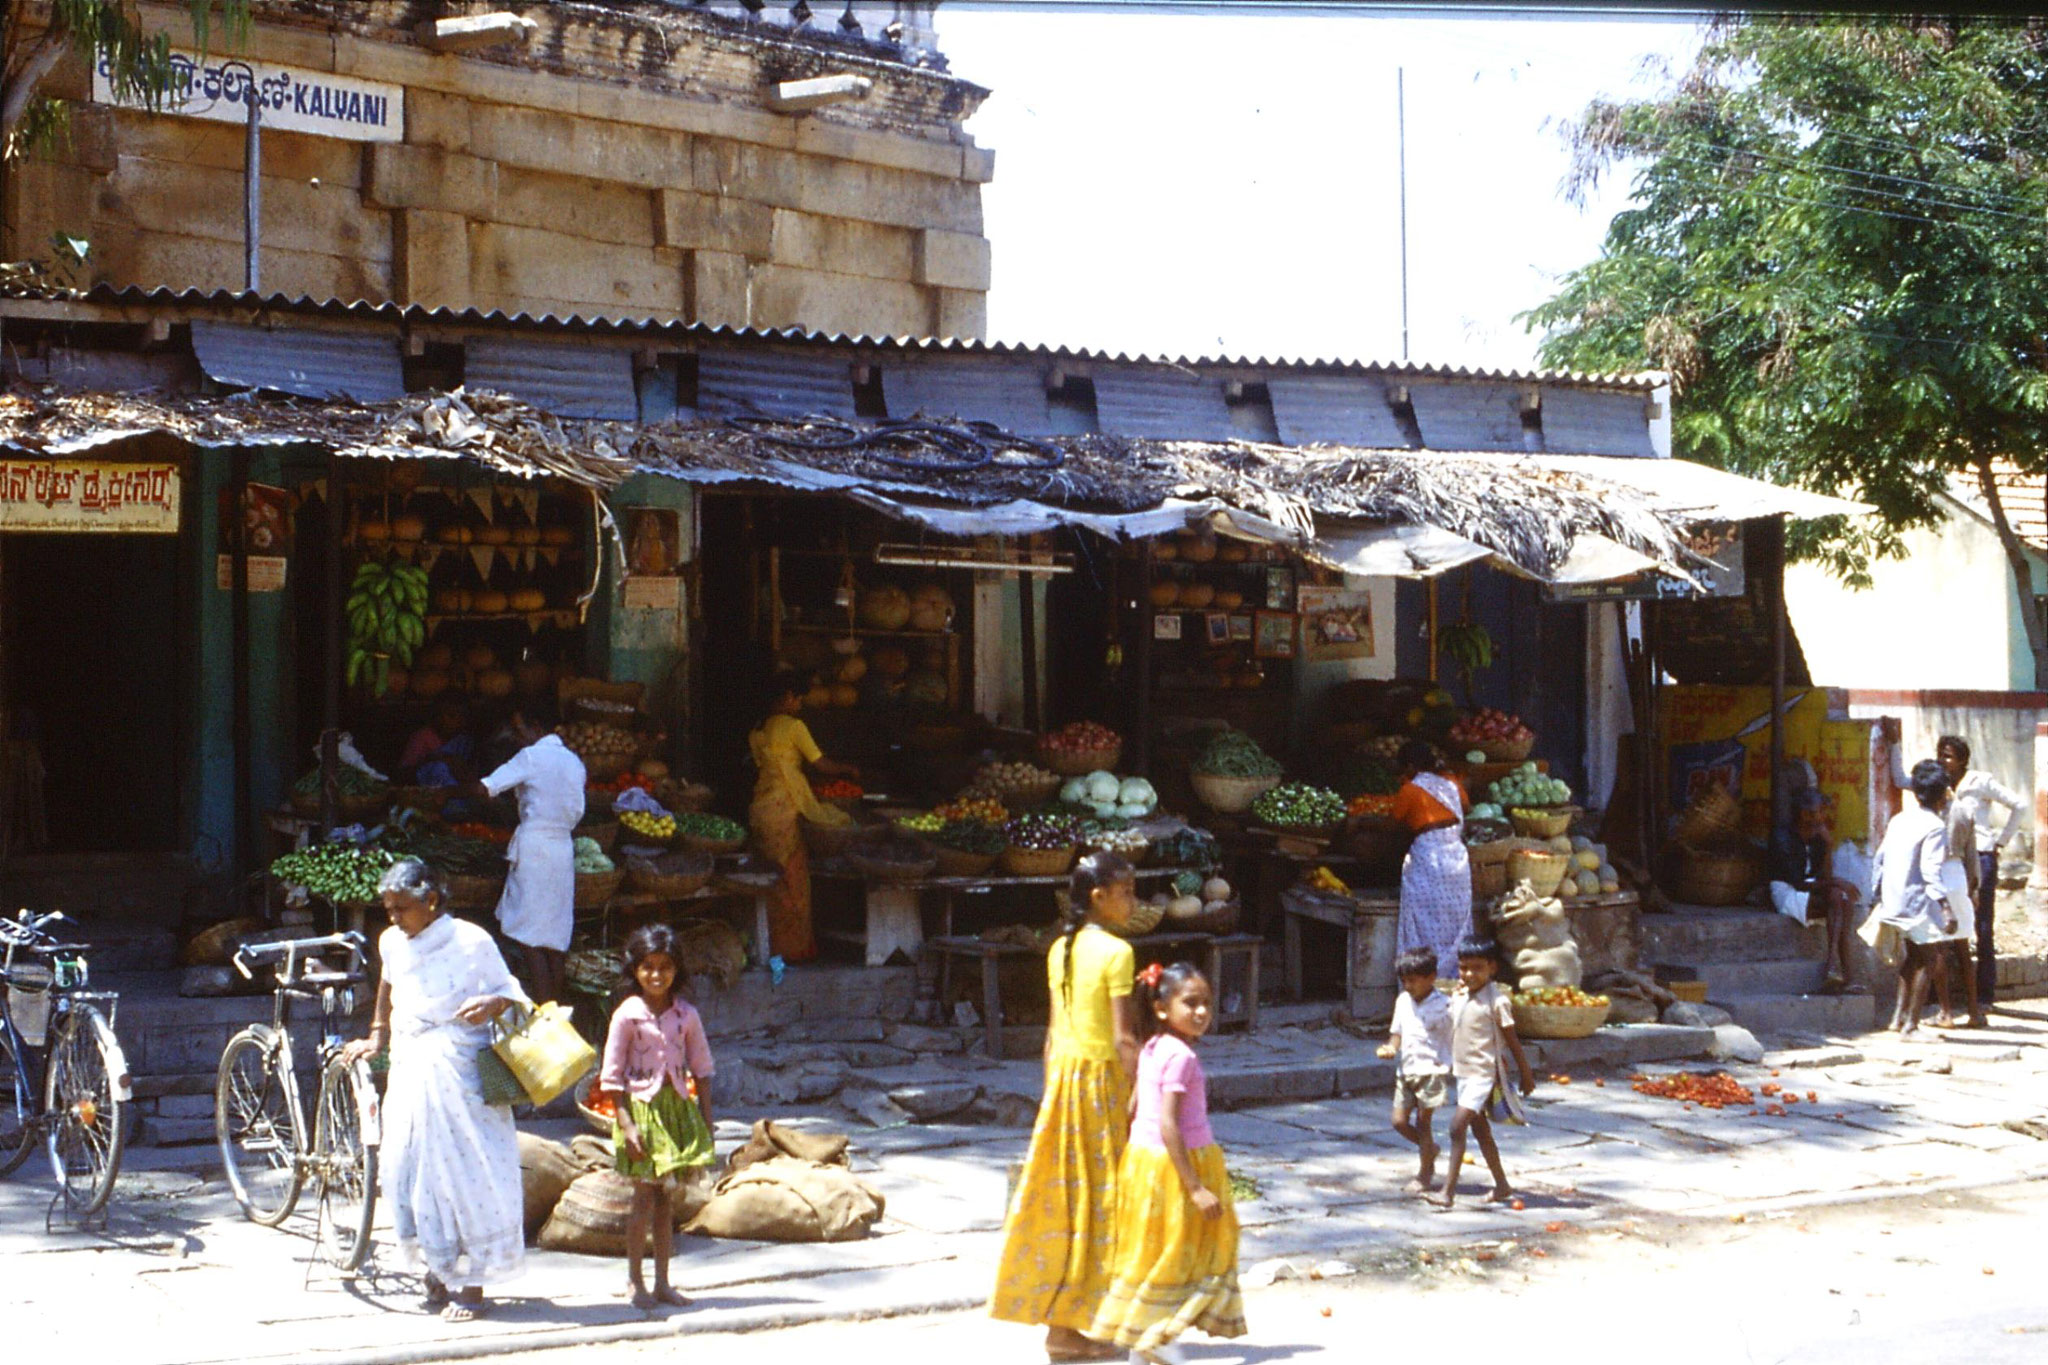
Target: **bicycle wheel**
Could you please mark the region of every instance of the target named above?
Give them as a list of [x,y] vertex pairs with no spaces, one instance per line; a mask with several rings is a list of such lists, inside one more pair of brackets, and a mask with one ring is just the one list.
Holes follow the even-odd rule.
[[292,1212],[300,1192],[302,1173],[298,1159],[301,1127],[286,1043],[269,1026],[253,1025],[233,1036],[223,1053],[217,1072],[215,1123],[217,1143],[230,1188],[248,1218],[262,1225],[277,1225]]
[[0,1178],[10,1174],[26,1161],[35,1144],[37,1104],[32,1058],[12,1027],[0,1023]]
[[337,1056],[329,1059],[322,1071],[315,1128],[315,1163],[319,1184],[318,1240],[323,1257],[345,1273],[359,1268],[368,1253],[375,1202],[377,1174],[376,1117],[364,1112],[364,1095],[374,1096],[365,1063],[350,1065]]
[[126,1072],[126,1061],[110,1025],[90,1004],[72,1004],[51,1051],[45,1089],[45,1112],[49,1116],[48,1147],[53,1170],[68,1206],[77,1214],[91,1214],[105,1206],[117,1179],[125,1140],[124,1103],[115,1086],[116,1078]]

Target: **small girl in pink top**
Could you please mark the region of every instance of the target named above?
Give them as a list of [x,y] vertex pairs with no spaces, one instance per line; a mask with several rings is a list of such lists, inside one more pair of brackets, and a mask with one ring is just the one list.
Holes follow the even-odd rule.
[[1155,962],[1137,974],[1140,1020],[1153,1033],[1140,1052],[1134,1098],[1134,1120],[1117,1177],[1116,1242],[1110,1285],[1087,1336],[1131,1350],[1132,1361],[1175,1362],[1185,1359],[1171,1343],[1192,1326],[1220,1339],[1242,1336],[1246,1330],[1236,1268],[1239,1233],[1225,1161],[1208,1122],[1206,1080],[1192,1045],[1210,1029],[1213,990],[1204,975],[1183,961],[1163,968]]
[[[674,993],[676,937],[667,925],[649,924],[635,931],[623,945],[623,965],[631,990],[611,1017],[598,1086],[614,1102],[615,1169],[636,1182],[627,1228],[629,1278],[635,1307],[682,1306],[688,1301],[668,1283],[674,1221],[670,1200],[678,1171],[712,1163],[714,1154],[708,1096],[700,1093],[699,1081],[713,1075],[713,1061],[698,1011]],[[650,1293],[642,1279],[643,1253],[654,1260],[654,1287]]]

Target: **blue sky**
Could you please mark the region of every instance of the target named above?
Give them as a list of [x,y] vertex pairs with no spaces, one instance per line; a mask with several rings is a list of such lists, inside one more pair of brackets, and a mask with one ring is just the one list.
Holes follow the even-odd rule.
[[1582,211],[1558,192],[1568,158],[1558,127],[1594,97],[1649,92],[1696,50],[1700,29],[1693,18],[1260,9],[1121,13],[950,1],[938,9],[938,37],[955,73],[995,90],[967,127],[998,159],[983,202],[996,265],[989,309],[991,338],[1162,353],[1400,358],[1396,67],[1406,69],[1410,354],[1415,360],[1501,367],[1532,364],[1535,341],[1513,318],[1550,294],[1556,276],[1595,257],[1608,218],[1626,202],[1626,184],[1609,184]]

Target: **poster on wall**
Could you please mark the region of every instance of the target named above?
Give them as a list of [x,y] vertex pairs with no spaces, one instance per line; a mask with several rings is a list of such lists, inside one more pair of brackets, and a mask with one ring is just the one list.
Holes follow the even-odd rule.
[[1301,625],[1303,658],[1312,662],[1335,661],[1372,658],[1375,653],[1373,617],[1369,591],[1364,587],[1302,584],[1296,591]]
[[[246,485],[241,521],[244,528],[247,581],[249,592],[277,592],[285,587],[290,544],[289,494],[283,488],[253,483]],[[220,488],[217,497],[218,552],[216,567],[216,583],[219,590],[232,591],[235,514],[232,488]]]
[[[1667,779],[1666,800],[1670,812],[1683,811],[1708,785],[1719,785],[1738,798],[1743,808],[1745,831],[1757,839],[1768,835],[1770,814],[1770,688],[1761,686],[1674,685],[1663,689],[1661,702]],[[1819,787],[1833,802],[1833,831],[1837,839],[1870,838],[1870,742],[1872,721],[1832,718],[1828,691],[1814,687],[1788,696],[1782,718],[1786,760],[1809,766]]]
[[103,532],[173,534],[180,528],[181,473],[178,464],[57,460],[0,460],[0,531],[60,533]]
[[1295,658],[1297,647],[1297,617],[1294,613],[1262,611],[1255,613],[1254,642],[1254,654],[1256,658],[1287,659]]

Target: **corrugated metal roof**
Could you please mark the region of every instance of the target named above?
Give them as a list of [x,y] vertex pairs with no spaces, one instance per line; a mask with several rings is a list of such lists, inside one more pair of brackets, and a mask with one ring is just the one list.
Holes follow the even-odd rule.
[[918,413],[989,421],[1017,434],[1036,436],[1056,433],[1046,393],[1044,367],[1032,360],[989,357],[941,357],[905,355],[899,362],[882,366],[882,384],[888,416],[906,419]]
[[1279,440],[1289,444],[1331,443],[1396,448],[1413,444],[1392,412],[1384,380],[1368,375],[1303,375],[1273,377],[1268,383]]
[[1541,397],[1540,419],[1546,449],[1600,455],[1654,457],[1656,453],[1650,439],[1644,396],[1626,393],[1605,393],[1567,388],[1545,389]]
[[589,346],[561,340],[482,334],[469,339],[465,349],[464,386],[504,393],[561,416],[624,421],[638,420],[639,412],[631,353],[616,346]]
[[1093,376],[1099,427],[1123,435],[1172,439],[1217,440],[1240,436],[1232,422],[1220,379],[1169,367],[1135,366],[1098,369]]
[[285,327],[270,327],[195,318],[191,324],[193,351],[203,371],[216,382],[236,387],[263,389],[308,398],[382,402],[401,397],[406,392],[396,335]]
[[1409,386],[1410,399],[1424,447],[1441,450],[1518,451],[1525,448],[1519,386],[1504,384],[1464,384],[1416,383]]
[[698,409],[711,414],[819,415],[852,418],[856,413],[849,360],[844,354],[721,347],[702,350],[698,355]]
[[470,328],[486,326],[593,333],[649,334],[685,341],[731,339],[815,345],[856,345],[880,350],[929,354],[1034,357],[1050,362],[1062,361],[1173,365],[1243,371],[1254,379],[1275,372],[1383,375],[1403,379],[1489,380],[1505,383],[1545,382],[1648,392],[1665,381],[1659,373],[1595,373],[1553,370],[1520,370],[1362,359],[1202,356],[1163,357],[1033,343],[815,332],[800,328],[766,329],[683,322],[655,315],[518,313],[293,296],[101,285],[72,300],[14,287],[8,297],[122,308],[249,311],[406,322],[410,325]]

